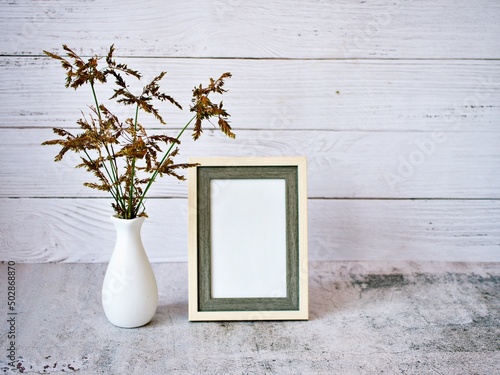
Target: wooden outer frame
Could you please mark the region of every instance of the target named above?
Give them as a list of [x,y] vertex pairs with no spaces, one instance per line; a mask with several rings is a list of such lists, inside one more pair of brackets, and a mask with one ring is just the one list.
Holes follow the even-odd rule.
[[[189,208],[189,261],[188,265],[189,281],[189,321],[225,321],[248,320],[308,320],[308,270],[307,237],[307,169],[305,157],[261,157],[239,158],[190,158],[189,163],[198,163],[200,167],[190,168],[189,173],[189,190],[188,194]],[[226,298],[211,302],[207,300],[207,288],[202,279],[207,277],[206,270],[207,266],[206,252],[200,255],[199,234],[199,204],[198,179],[199,169],[205,167],[221,167],[229,169],[236,167],[275,167],[279,171],[281,167],[296,167],[296,191],[297,213],[294,219],[296,223],[296,244],[294,249],[289,249],[289,238],[287,233],[287,275],[290,275],[289,269],[291,263],[296,272],[291,276],[295,281],[290,288],[290,280],[287,276],[287,297],[283,302],[265,298],[241,299]],[[290,230],[287,224],[287,232]]]

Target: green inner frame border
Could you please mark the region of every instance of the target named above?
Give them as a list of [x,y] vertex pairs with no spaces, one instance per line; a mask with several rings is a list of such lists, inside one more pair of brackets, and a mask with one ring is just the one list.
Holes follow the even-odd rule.
[[[299,235],[298,220],[299,216],[298,187],[298,165],[284,166],[197,166],[197,227],[198,267],[198,311],[290,311],[299,310]],[[217,180],[232,179],[285,179],[286,189],[286,273],[287,297],[265,298],[212,298],[211,293],[212,272],[211,267],[211,240],[210,183],[213,179]]]

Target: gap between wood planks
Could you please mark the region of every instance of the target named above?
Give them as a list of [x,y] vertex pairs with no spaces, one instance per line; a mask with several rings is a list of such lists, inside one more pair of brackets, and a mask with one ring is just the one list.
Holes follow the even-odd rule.
[[[379,197],[308,197],[308,200],[358,200],[387,201],[500,201],[500,198],[442,198],[424,198],[420,197],[412,198],[401,198]],[[37,199],[41,200],[48,199],[68,199],[73,200],[90,199],[94,200],[101,199],[108,200],[112,198],[105,196],[100,197],[96,196],[78,196],[74,197],[64,196],[25,196],[21,197],[11,196],[9,197],[1,197],[0,199]],[[147,199],[167,200],[180,199],[188,200],[188,196],[151,196]]]
[[[214,56],[210,57],[204,56],[176,56],[160,55],[153,56],[139,55],[114,55],[115,58],[140,59],[180,59],[203,60],[252,60],[275,61],[354,61],[358,60],[369,61],[500,61],[500,58],[482,58],[480,57],[466,58],[424,57],[412,58],[380,57],[376,58],[370,57],[294,57],[234,57]],[[0,54],[0,58],[4,57],[21,58],[19,57],[34,58],[47,58],[47,56],[43,54]],[[82,54],[81,57],[90,57],[95,55],[86,55]]]

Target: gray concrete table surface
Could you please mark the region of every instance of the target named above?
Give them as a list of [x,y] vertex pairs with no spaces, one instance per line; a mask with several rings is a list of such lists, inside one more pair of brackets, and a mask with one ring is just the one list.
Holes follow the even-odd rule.
[[188,314],[187,263],[162,263],[153,265],[159,288],[159,307],[152,323],[138,329],[123,329],[115,327],[106,320],[100,302],[100,289],[107,264],[16,264],[15,369],[9,366],[8,352],[7,263],[3,261],[0,285],[3,294],[2,355],[0,359],[0,369],[5,373],[46,374],[78,373],[83,374],[451,374],[500,374],[500,263],[480,263],[342,262],[311,263],[309,281],[310,321],[217,322],[188,322]]

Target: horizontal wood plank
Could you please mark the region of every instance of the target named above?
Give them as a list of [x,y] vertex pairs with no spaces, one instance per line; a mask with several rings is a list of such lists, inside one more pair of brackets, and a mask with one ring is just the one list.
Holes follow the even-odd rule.
[[40,54],[42,48],[52,49],[63,43],[85,51],[98,52],[102,46],[117,45],[126,56],[222,57],[289,58],[500,58],[500,46],[497,42],[499,33],[500,4],[494,0],[479,0],[472,3],[466,0],[450,2],[425,0],[369,1],[262,1],[223,0],[207,2],[183,1],[181,7],[177,1],[152,0],[147,3],[134,1],[91,1],[69,2],[33,1],[0,2],[0,12],[2,16],[0,54]]
[[[309,257],[311,261],[344,261],[348,260],[391,261],[500,261],[500,201],[468,201],[404,200],[400,201],[376,200],[309,200]],[[20,262],[107,262],[111,254],[115,238],[114,229],[109,219],[111,212],[109,199],[0,199],[1,210],[0,217],[0,260],[14,260]],[[143,227],[143,242],[152,262],[187,261],[187,199],[151,199],[148,203],[149,217]]]
[[[220,132],[206,131],[203,137],[194,143],[187,134],[183,141],[181,154],[176,158],[176,162],[186,162],[189,157],[223,156],[227,157],[250,156],[306,156],[308,160],[308,183],[309,197],[348,198],[500,198],[500,133],[474,132],[429,133],[415,132],[388,133],[384,132],[272,131],[248,131],[238,131],[235,141],[224,136]],[[92,176],[83,170],[73,168],[79,161],[77,154],[69,154],[61,163],[54,163],[53,158],[60,149],[54,146],[39,146],[43,140],[55,138],[50,129],[1,129],[0,134],[1,143],[0,158],[3,162],[0,171],[0,197],[78,197],[101,196],[105,194],[82,186],[83,182],[92,181]],[[187,183],[164,177],[156,182],[150,192],[152,197],[187,197]]]
[[[225,71],[233,72],[233,77],[227,83],[228,92],[222,99],[231,116],[232,125],[237,129],[264,129],[268,130],[303,129],[398,131],[499,131],[498,120],[500,116],[500,61],[377,61],[373,60],[327,61],[289,61],[160,59],[124,59],[130,66],[143,72],[146,83],[164,69],[168,72],[161,86],[184,106],[184,112],[167,103],[159,107],[170,127],[181,127],[190,119],[191,89],[200,83],[207,84],[209,77],[216,78]],[[88,112],[87,106],[94,103],[88,85],[76,90],[64,88],[65,74],[58,62],[48,58],[2,57],[0,61],[0,101],[0,127],[33,127],[74,126],[82,111]],[[133,115],[133,108],[110,106],[122,120]],[[98,97],[104,101],[112,95],[111,88],[98,86]],[[140,119],[144,125],[153,126],[159,125],[152,117],[143,115]],[[132,80],[131,87],[138,88]]]

